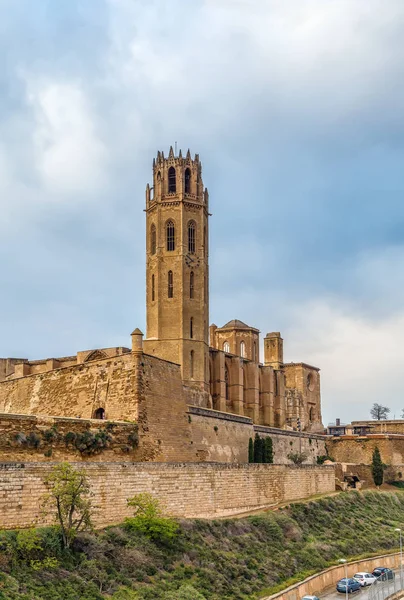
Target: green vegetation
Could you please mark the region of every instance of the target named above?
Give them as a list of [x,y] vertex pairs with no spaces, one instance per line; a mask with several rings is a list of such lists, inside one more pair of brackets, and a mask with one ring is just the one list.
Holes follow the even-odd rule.
[[292,452],[287,455],[287,457],[291,462],[297,466],[301,466],[308,458],[308,454],[304,452]]
[[162,510],[159,505],[159,501],[150,494],[146,493],[141,493],[128,500],[128,506],[134,507],[134,517],[125,519],[124,524],[125,529],[137,531],[141,533],[151,540],[157,541],[163,544],[168,544],[176,538],[179,526],[177,522],[171,518],[165,517]]
[[373,452],[372,459],[372,474],[375,485],[379,487],[383,482],[383,476],[384,466],[382,462],[380,452],[377,446],[376,446]]
[[261,463],[272,464],[274,455],[273,452],[273,447],[272,438],[269,437],[261,438],[258,433],[256,433],[254,441],[250,437],[249,442],[249,447],[248,451],[250,463]]
[[83,470],[76,470],[68,463],[64,462],[57,465],[46,479],[46,483],[49,489],[49,493],[44,497],[43,506],[45,512],[53,514],[61,533],[63,548],[68,549],[71,545],[78,532],[92,528],[91,518],[92,510],[90,487],[86,474]]
[[[240,519],[209,520],[180,520],[173,538],[168,540],[147,530],[126,525],[109,527],[99,532],[78,532],[69,549],[64,549],[59,531],[55,528],[20,531],[0,532],[0,600],[120,600],[250,600],[273,593],[294,582],[335,563],[342,556],[350,558],[396,550],[397,538],[394,528],[402,525],[404,518],[404,496],[403,492],[351,491],[309,502],[292,504],[280,510]],[[161,509],[142,494],[132,501],[136,518],[147,513],[152,519],[161,517]]]

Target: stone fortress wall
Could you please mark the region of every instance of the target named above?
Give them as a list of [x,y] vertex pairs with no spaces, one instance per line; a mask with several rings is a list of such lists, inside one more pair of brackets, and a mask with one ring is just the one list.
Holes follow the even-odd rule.
[[[94,521],[97,526],[104,526],[120,522],[132,512],[127,506],[127,499],[140,492],[148,492],[158,497],[168,514],[178,517],[197,518],[215,518],[229,516],[273,506],[283,502],[295,501],[316,494],[332,492],[335,488],[334,466],[287,467],[279,465],[240,465],[197,463],[99,463],[72,463],[76,468],[85,468],[98,506]],[[0,463],[0,505],[1,527],[6,528],[28,527],[35,523],[39,525],[47,523],[41,513],[41,498],[46,492],[44,481],[55,463]]]

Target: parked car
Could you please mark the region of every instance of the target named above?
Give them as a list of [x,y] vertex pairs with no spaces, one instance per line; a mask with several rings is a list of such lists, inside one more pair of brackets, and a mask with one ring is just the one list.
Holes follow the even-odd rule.
[[395,576],[394,572],[389,568],[385,567],[377,567],[373,570],[372,574],[380,581],[393,580]]
[[336,588],[338,592],[344,593],[348,592],[349,593],[361,590],[361,584],[356,579],[352,578],[344,578],[337,582]]
[[356,574],[352,577],[355,579],[360,583],[362,587],[370,585],[375,582],[377,582],[377,577],[374,575],[370,573],[366,572],[360,572]]
[[300,600],[320,600],[317,596],[311,595],[307,595],[305,596]]

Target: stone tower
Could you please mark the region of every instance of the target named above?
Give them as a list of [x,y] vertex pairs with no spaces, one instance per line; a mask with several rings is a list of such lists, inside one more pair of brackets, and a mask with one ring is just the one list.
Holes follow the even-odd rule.
[[197,154],[192,160],[189,150],[184,158],[181,152],[176,157],[171,146],[167,159],[161,151],[153,162],[153,186],[146,186],[146,289],[147,331],[144,343],[145,352],[181,365],[184,384],[195,389],[194,403],[204,406],[209,405],[209,351],[208,334],[209,312],[208,233],[208,190],[203,187],[201,163]]

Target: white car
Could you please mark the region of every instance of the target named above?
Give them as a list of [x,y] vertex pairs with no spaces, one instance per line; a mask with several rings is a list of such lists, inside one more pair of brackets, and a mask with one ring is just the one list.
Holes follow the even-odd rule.
[[376,577],[370,573],[364,572],[359,572],[352,577],[359,582],[362,587],[370,585],[377,581]]

